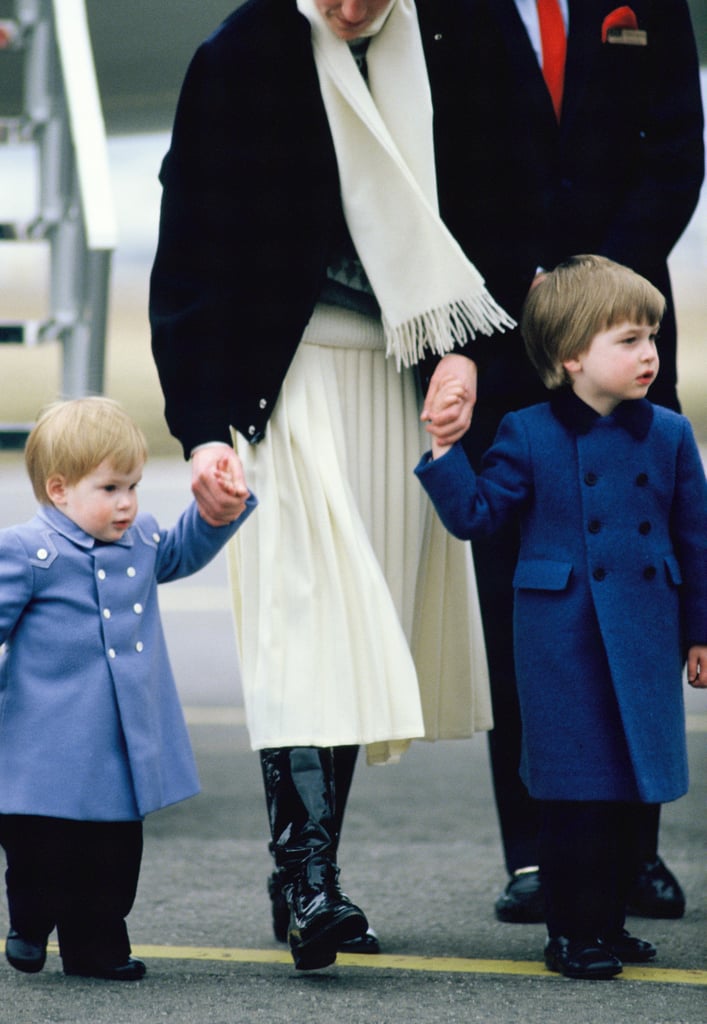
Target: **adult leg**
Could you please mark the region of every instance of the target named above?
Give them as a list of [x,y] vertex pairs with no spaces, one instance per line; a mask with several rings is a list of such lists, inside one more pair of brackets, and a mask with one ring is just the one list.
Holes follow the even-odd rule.
[[341,942],[365,934],[367,927],[366,915],[342,893],[338,882],[337,847],[338,843],[334,756],[330,748],[297,747],[261,750],[260,754],[272,840],[270,846],[290,911],[288,937],[296,968],[313,969],[333,962]]
[[629,914],[651,918],[676,919],[684,915],[686,902],[684,892],[677,879],[658,854],[658,845],[660,814],[660,804],[645,804],[637,806],[636,819],[637,840],[636,860],[627,899]]
[[[346,745],[332,748],[334,765],[335,809],[334,822],[337,850],[343,824],[343,820],[359,751],[359,745]],[[287,942],[290,917],[290,909],[284,891],[284,870],[276,868],[268,880],[268,891],[271,899],[273,919],[273,931],[277,941]],[[374,930],[369,927],[365,934],[341,941],[338,947],[339,952],[374,954],[380,953],[380,944]],[[272,842],[269,848],[274,855],[274,847]]]
[[510,879],[505,890],[496,901],[495,912],[500,920],[515,923],[542,921],[544,916],[538,869],[539,812],[536,803],[529,795],[519,775],[522,732],[520,710],[512,655],[513,643],[513,579],[519,543],[517,526],[513,525],[493,537],[472,544],[489,668],[494,721],[494,727],[488,738],[492,778],[506,866]]

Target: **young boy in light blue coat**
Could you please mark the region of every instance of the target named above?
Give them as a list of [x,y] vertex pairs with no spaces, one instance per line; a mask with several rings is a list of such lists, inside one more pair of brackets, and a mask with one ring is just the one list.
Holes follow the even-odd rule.
[[[707,485],[698,449],[687,418],[648,402],[645,396],[659,369],[655,340],[665,305],[662,295],[641,276],[602,257],[578,256],[549,272],[526,299],[522,328],[528,353],[547,387],[558,389],[550,402],[507,414],[477,476],[459,446],[434,445],[415,470],[448,529],[460,539],[486,535],[514,516],[521,522],[521,547],[515,575],[514,649],[523,727],[521,774],[531,796],[542,803],[541,865],[548,931],[546,966],[574,978],[609,978],[620,972],[623,962],[641,962],[656,956],[654,946],[625,932],[627,886],[635,871],[636,807],[678,799],[688,787],[682,682],[684,663],[692,686],[707,687]],[[432,413],[435,431],[458,398],[452,386]]]
[[27,440],[25,462],[41,509],[29,522],[0,531],[0,728],[0,840],[7,857],[7,890],[11,925],[5,955],[16,969],[34,974],[45,964],[47,937],[56,925],[64,974],[136,981],[145,974],[145,964],[131,956],[125,920],[135,898],[142,848],[142,820],[145,814],[198,793],[199,785],[189,739],[169,663],[158,609],[157,584],[187,576],[206,566],[256,506],[243,483],[216,469],[219,485],[240,499],[240,516],[228,526],[209,526],[191,502],[172,529],[162,530],[151,515],[138,513],[136,491],[147,455],[143,433],[114,401],[96,397],[56,403],[42,414]]

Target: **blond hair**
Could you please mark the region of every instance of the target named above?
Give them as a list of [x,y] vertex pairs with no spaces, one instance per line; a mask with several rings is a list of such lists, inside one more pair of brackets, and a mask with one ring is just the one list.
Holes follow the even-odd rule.
[[95,469],[106,459],[118,473],[129,473],[146,461],[147,445],[142,431],[116,401],[100,396],[94,396],[55,402],[42,411],[25,444],[25,462],[35,495],[41,504],[50,504],[46,491],[46,483],[52,476],[60,475],[69,486],[75,484]]
[[665,311],[665,298],[649,281],[627,267],[597,255],[579,255],[572,257],[544,275],[532,289],[526,300],[521,320],[521,330],[528,355],[547,388],[558,388],[569,381],[563,363],[586,352],[596,334],[624,322],[649,325],[659,324]]

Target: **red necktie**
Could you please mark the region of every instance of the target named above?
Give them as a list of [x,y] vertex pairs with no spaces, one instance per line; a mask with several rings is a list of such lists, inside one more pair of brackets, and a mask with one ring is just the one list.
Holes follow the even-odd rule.
[[536,0],[542,47],[542,72],[559,122],[561,112],[566,50],[566,36],[564,23],[558,0]]

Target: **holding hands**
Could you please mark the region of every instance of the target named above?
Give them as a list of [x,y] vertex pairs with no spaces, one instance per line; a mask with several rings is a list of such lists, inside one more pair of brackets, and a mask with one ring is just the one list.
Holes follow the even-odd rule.
[[452,353],[441,359],[432,376],[421,415],[425,428],[432,436],[432,448],[433,458],[438,458],[466,433],[469,427],[476,398],[477,372],[475,363],[465,356]]
[[241,515],[250,492],[246,484],[241,462],[232,448],[225,444],[214,444],[197,449],[192,455],[192,491],[202,517],[210,526],[221,526],[232,522]]

